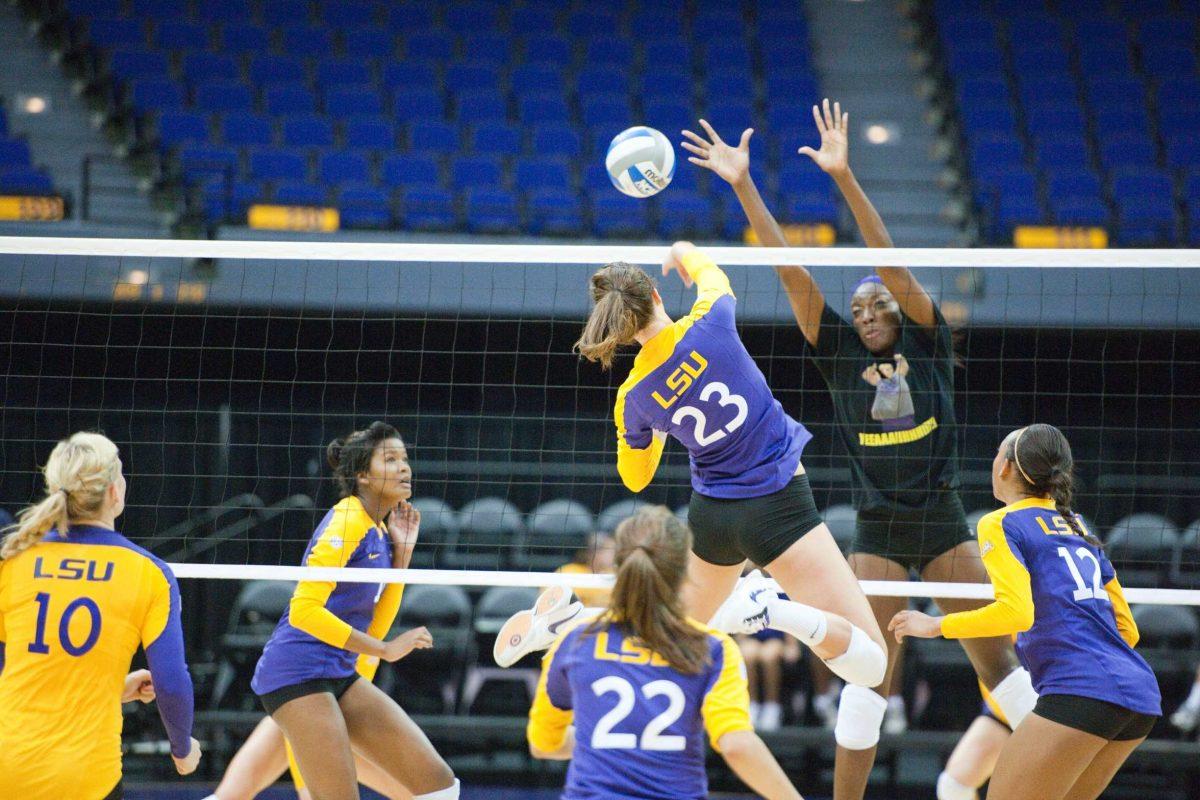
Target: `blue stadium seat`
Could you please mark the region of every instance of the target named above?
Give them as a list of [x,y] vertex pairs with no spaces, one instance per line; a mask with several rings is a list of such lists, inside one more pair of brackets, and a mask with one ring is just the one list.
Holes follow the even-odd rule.
[[348,228],[386,228],[392,226],[393,218],[390,198],[385,191],[373,185],[360,183],[344,185],[339,192],[337,205],[339,209],[341,224]]
[[124,80],[152,77],[165,77],[170,73],[169,65],[165,54],[157,51],[133,50],[118,50],[113,52],[109,61],[109,67],[112,74],[119,79]]
[[131,49],[144,48],[148,42],[142,21],[129,18],[94,18],[87,21],[87,40],[93,46],[105,49],[114,49],[118,48]]
[[495,156],[460,156],[452,161],[450,168],[451,183],[454,188],[459,190],[471,187],[500,187],[503,183],[503,169],[499,158]]
[[1127,205],[1131,202],[1140,202],[1140,198],[1154,196],[1171,200],[1174,195],[1174,184],[1169,176],[1161,173],[1150,173],[1140,170],[1132,170],[1114,174],[1112,181],[1113,195],[1119,205]]
[[666,4],[654,3],[643,3],[635,7],[629,21],[629,30],[638,35],[643,35],[649,40],[654,37],[672,36],[681,38],[685,36],[683,25],[683,10],[681,4],[667,2]]
[[573,36],[581,38],[591,38],[608,35],[619,29],[619,20],[613,11],[593,7],[589,10],[572,13],[567,20],[567,29]]
[[[790,133],[802,130],[809,130],[813,123],[811,104],[800,102],[784,102],[770,104],[767,109],[767,125],[773,131]],[[690,129],[694,122],[685,127]]]
[[178,161],[180,169],[186,179],[192,182],[200,183],[213,176],[223,179],[233,176],[236,172],[239,159],[237,149],[230,147],[222,147],[204,144],[184,146],[179,150]]
[[538,63],[528,62],[512,70],[509,81],[514,93],[519,98],[527,95],[540,96],[549,93],[561,93],[563,86],[563,71],[561,67]]
[[571,190],[571,179],[567,159],[538,157],[533,159],[524,159],[517,162],[515,170],[515,187],[522,191],[530,192],[546,189],[564,192]]
[[389,4],[386,22],[389,29],[397,31],[412,32],[418,32],[431,28],[434,23],[432,16],[432,6],[414,3],[396,3]]
[[1116,133],[1103,135],[1100,141],[1099,154],[1101,163],[1109,168],[1132,166],[1153,167],[1155,163],[1156,145],[1147,131],[1124,131]]
[[118,0],[65,0],[64,6],[67,12],[74,16],[82,16],[100,18],[114,18],[122,16],[124,12],[123,4]]
[[579,135],[572,127],[565,123],[552,123],[548,122],[534,127],[532,143],[533,152],[541,156],[550,157],[561,157],[569,159],[577,159],[583,154]]
[[782,101],[786,102],[815,103],[820,99],[820,93],[816,82],[811,76],[792,73],[790,74],[768,73],[765,81],[766,95],[769,107],[773,103]]
[[531,232],[542,235],[559,235],[564,236],[575,235],[581,232],[583,227],[582,206],[578,195],[573,191],[549,188],[538,188],[529,193],[526,204]]
[[1136,101],[1119,106],[1096,107],[1093,112],[1093,118],[1097,129],[1105,132],[1126,131],[1144,131],[1150,129],[1150,121],[1146,106]]
[[1074,81],[1064,76],[1056,76],[1040,79],[1027,79],[1022,82],[1018,92],[1021,103],[1027,106],[1032,105],[1074,105],[1077,101],[1077,91]]
[[324,183],[334,185],[346,183],[360,183],[370,181],[370,169],[367,159],[362,153],[350,151],[331,150],[321,154],[318,161],[318,173],[320,181]]
[[680,101],[662,101],[653,103],[645,103],[644,108],[646,124],[661,131],[671,131],[666,135],[673,139],[677,132],[695,125],[697,116],[690,104]]
[[473,187],[466,190],[464,207],[466,224],[469,230],[476,233],[500,233],[515,232],[520,226],[519,206],[516,195],[507,189],[483,187]]
[[1084,75],[1123,77],[1132,75],[1134,71],[1128,47],[1122,41],[1080,44],[1079,56],[1080,68]]
[[998,75],[978,75],[963,78],[957,82],[956,91],[956,97],[961,105],[971,105],[975,103],[1008,103],[1008,90],[1007,83]]
[[1103,17],[1095,13],[1095,5],[1087,0],[1080,0],[1081,4],[1088,4],[1088,13],[1080,15],[1075,25],[1075,32],[1076,40],[1079,46],[1107,44],[1114,47],[1119,46],[1124,47],[1127,39],[1127,29],[1123,23],[1110,17]]
[[166,20],[157,24],[154,37],[156,47],[171,50],[206,49],[209,45],[209,29],[202,24],[180,20]]
[[476,90],[460,91],[455,98],[455,105],[457,109],[457,117],[462,124],[475,124],[483,122],[502,122],[507,120],[508,114],[507,102],[504,96],[494,89],[486,90]]
[[1116,231],[1116,239],[1119,244],[1131,246],[1149,246],[1162,245],[1175,239],[1175,213],[1173,201],[1169,196],[1153,195],[1143,195],[1127,198],[1118,197],[1118,212]]
[[754,68],[748,46],[741,40],[718,39],[704,42],[704,57],[707,63],[721,65],[721,69],[726,69],[737,72],[748,73]]
[[498,27],[498,11],[496,3],[478,2],[470,0],[448,4],[445,8],[445,25],[452,30],[489,30]]
[[[1015,132],[1016,126],[1016,116],[1011,106],[1007,102],[967,105],[959,107],[959,117],[967,133],[982,132],[996,133],[1009,132]],[[769,116],[773,109],[768,109]]]
[[1086,123],[1082,110],[1077,102],[1072,101],[1068,104],[1052,103],[1039,104],[1035,103],[1025,104],[1024,111],[1027,127],[1031,136],[1037,138],[1049,135],[1075,133],[1081,135],[1086,128]]
[[222,141],[227,145],[239,147],[244,146],[267,146],[273,144],[275,139],[275,126],[270,118],[256,112],[243,112],[232,112],[225,116],[221,123]]
[[0,168],[0,192],[35,195],[50,195],[54,193],[51,178],[39,170],[27,167],[18,167],[16,168]]
[[221,37],[222,49],[226,52],[233,54],[241,54],[245,53],[256,54],[265,52],[269,46],[269,38],[266,30],[261,25],[232,22],[223,26]]
[[1064,26],[1058,17],[1024,8],[1021,13],[1007,17],[1009,41],[1014,43],[1021,42],[1035,42],[1045,46],[1063,48],[1066,41]]
[[267,113],[278,116],[293,114],[314,113],[316,108],[316,99],[312,91],[303,84],[299,83],[279,83],[265,86],[264,93],[264,103]]
[[720,37],[737,36],[742,38],[745,34],[745,22],[741,14],[736,11],[724,9],[716,10],[702,6],[692,22],[692,35],[702,40],[710,40]]
[[30,166],[31,161],[30,152],[27,142],[22,139],[0,139],[0,166],[7,168]]
[[658,66],[675,65],[686,71],[690,72],[693,59],[693,55],[688,40],[681,36],[662,36],[654,38],[647,38],[644,44],[644,57],[645,63]]
[[784,192],[780,205],[784,210],[786,217],[791,221],[807,223],[820,222],[836,223],[837,217],[837,207],[835,202],[828,192],[785,193]]
[[1014,41],[1012,52],[1012,62],[1014,71],[1021,76],[1028,76],[1035,79],[1039,76],[1066,76],[1070,70],[1067,51],[1061,46],[1047,46],[1040,43],[1031,43],[1027,45],[1020,45]]
[[635,236],[644,235],[650,230],[649,205],[643,200],[624,196],[619,193],[609,184],[604,190],[591,193],[592,228],[595,233],[602,236]]
[[372,150],[387,151],[393,150],[396,146],[397,140],[397,132],[395,124],[388,117],[378,116],[361,116],[347,119],[344,129],[344,140],[347,147]]
[[992,44],[984,47],[974,48],[966,47],[950,50],[947,59],[953,72],[960,75],[975,74],[993,75],[1002,73],[1004,66],[999,49]]
[[963,13],[945,17],[939,16],[936,20],[938,31],[943,39],[951,41],[989,44],[995,42],[997,30],[995,22],[991,18],[980,15],[968,13]]
[[994,211],[995,215],[994,219],[999,229],[998,234],[1003,235],[1015,226],[1025,224],[1037,224],[1044,221],[1044,214],[1035,196],[1021,194],[1005,194],[1000,196]]
[[194,87],[194,105],[197,110],[213,113],[247,112],[254,108],[254,99],[249,87],[242,83],[233,81],[218,81],[209,83],[204,83]]
[[395,92],[393,99],[393,111],[396,121],[403,122],[440,121],[444,116],[444,105],[441,95],[433,89],[427,88],[401,88]]
[[309,206],[324,206],[328,204],[328,196],[325,187],[300,181],[288,181],[279,184],[274,193],[274,200],[278,203],[286,205]]
[[198,0],[195,5],[195,15],[198,20],[204,22],[247,22],[252,18],[252,12],[249,0]]
[[692,99],[695,81],[691,74],[682,70],[671,67],[664,67],[654,75],[653,80],[647,81],[641,94],[640,99],[643,104],[652,103],[677,101],[686,101]]
[[264,0],[260,4],[260,14],[263,22],[268,26],[277,28],[290,24],[309,21],[310,4],[302,0]]
[[1137,30],[1137,38],[1144,48],[1166,45],[1188,47],[1195,45],[1197,36],[1195,16],[1182,16],[1171,15],[1143,18]]
[[203,83],[217,81],[233,81],[238,79],[239,71],[236,61],[229,55],[222,53],[200,52],[189,52],[184,57],[182,63],[182,73],[185,80],[192,85],[199,85]]
[[1008,138],[991,138],[979,137],[970,145],[970,157],[973,164],[986,163],[996,165],[1008,165],[1017,166],[1023,164],[1023,155],[1020,143]]
[[289,56],[270,55],[258,54],[253,57],[249,65],[249,74],[252,84],[257,85],[272,83],[299,83],[307,81],[307,73],[303,64],[299,59]]
[[333,28],[342,27],[353,28],[360,27],[367,29],[372,28],[380,22],[377,14],[378,4],[370,2],[353,2],[349,0],[337,0],[333,2],[328,1],[317,4],[318,15],[323,23]]
[[[158,112],[181,109],[184,105],[185,95],[182,86],[169,78],[162,77],[137,79],[131,82],[129,96],[132,107],[139,113]],[[4,127],[0,124],[0,136]]]
[[208,139],[208,125],[205,115],[192,111],[168,111],[161,114],[158,121],[158,135],[160,147],[167,150],[186,143],[202,142]]
[[174,0],[132,0],[131,6],[132,16],[136,19],[150,19],[158,21],[174,21],[187,15],[188,10],[186,6]]
[[591,66],[614,68],[626,72],[631,71],[634,64],[635,56],[632,44],[627,38],[618,38],[616,31],[601,35],[586,40],[583,62]]
[[458,214],[453,195],[447,190],[434,186],[410,186],[404,193],[403,216],[404,227],[423,230],[445,230],[455,227],[458,223]]
[[632,84],[632,78],[626,73],[615,69],[598,67],[582,69],[578,75],[576,83],[577,91],[582,95],[611,94],[618,94],[629,95]]
[[445,72],[444,81],[446,88],[452,92],[460,92],[466,90],[488,90],[496,92],[500,85],[499,74],[496,68],[491,66],[462,63],[457,63],[449,65]]
[[446,154],[458,153],[460,147],[457,129],[447,123],[437,120],[426,120],[412,123],[409,129],[409,145],[412,150]]
[[525,125],[550,122],[566,123],[570,118],[569,110],[561,94],[557,93],[527,94],[518,100],[518,117]]
[[264,148],[250,152],[249,160],[249,176],[256,180],[294,180],[299,176],[307,175],[308,170],[306,160],[300,153],[270,148]]
[[[523,12],[529,10],[527,6],[514,10],[513,31],[539,31],[537,33],[527,36],[524,43],[524,56],[526,64],[535,65],[551,65],[560,69],[569,65],[573,58],[571,42],[564,37],[548,32],[552,28],[537,26],[530,26],[518,23],[516,18]],[[555,79],[555,87],[561,81]]]
[[412,154],[395,154],[385,157],[381,165],[381,180],[384,185],[393,188],[408,186],[427,187],[437,187],[440,183],[438,164],[428,155],[414,153]]
[[719,72],[709,74],[703,83],[704,89],[704,94],[710,105],[715,101],[732,101],[749,103],[753,102],[754,94],[754,80],[751,73],[723,69]]
[[1145,86],[1139,79],[1128,76],[1112,76],[1099,75],[1087,77],[1084,92],[1089,103],[1094,106],[1119,107],[1134,102],[1144,106],[1145,98]]
[[[511,30],[515,33],[553,31],[558,29],[558,24],[556,10],[543,5],[521,4],[510,9],[509,23]],[[528,47],[524,56],[528,60],[532,55]]]
[[388,31],[376,29],[363,28],[344,31],[343,36],[344,49],[347,57],[361,59],[382,59],[395,57],[397,51],[395,38]]
[[471,146],[474,152],[482,154],[509,155],[517,155],[521,150],[521,130],[515,126],[501,122],[488,122],[475,126],[471,139]]
[[332,121],[328,117],[314,114],[302,114],[288,117],[284,119],[282,129],[282,138],[285,145],[291,147],[329,147],[333,145],[334,134]]
[[1081,133],[1069,133],[1061,132],[1056,134],[1043,136],[1037,143],[1035,150],[1038,163],[1044,167],[1062,166],[1066,167],[1083,168],[1088,165],[1089,159],[1087,144]]
[[471,62],[477,64],[489,64],[496,68],[508,61],[510,45],[510,37],[497,31],[476,29],[462,37],[460,48],[464,54],[468,54]]
[[372,87],[342,87],[330,89],[326,92],[324,106],[326,112],[336,118],[346,118],[354,115],[365,114],[377,115],[382,113],[383,109],[382,101],[378,91]]
[[611,131],[611,136],[629,126],[632,120],[632,115],[627,97],[623,95],[596,95],[585,99],[581,103],[582,120],[586,128],[592,129],[603,128]]
[[658,232],[666,238],[675,238],[711,236],[711,232],[718,226],[714,205],[696,193],[672,187],[671,191],[663,192],[660,196]]
[[1191,134],[1181,134],[1170,137],[1166,142],[1166,162],[1169,167],[1184,169],[1200,169],[1200,145],[1194,129]]
[[449,60],[453,54],[453,42],[449,34],[440,31],[426,30],[420,33],[415,33],[407,37],[405,43],[405,53],[407,58],[444,62]]
[[[752,106],[749,102],[736,100],[710,101],[703,115],[704,119],[724,137],[728,137],[735,143],[744,129],[757,126]],[[680,129],[672,129],[663,133],[676,142],[680,136]],[[702,133],[697,127],[699,122],[693,120],[687,129]]]
[[1179,75],[1196,75],[1197,61],[1195,53],[1191,47],[1166,45],[1144,48],[1142,58],[1142,66],[1149,75],[1157,77],[1167,77]]
[[1102,186],[1099,177],[1089,170],[1062,170],[1053,172],[1048,178],[1048,193],[1052,202],[1069,197],[1076,197],[1099,198],[1102,194]]
[[1106,226],[1109,221],[1109,212],[1106,205],[1097,197],[1081,197],[1068,197],[1057,200],[1052,203],[1052,216],[1055,222],[1063,225]]
[[324,59],[317,64],[317,85],[323,89],[336,86],[360,86],[372,83],[372,78],[368,65],[361,59],[349,58]]
[[1157,93],[1158,105],[1160,114],[1164,113],[1169,107],[1177,107],[1189,105],[1195,105],[1200,97],[1200,78],[1193,76],[1176,76],[1168,78],[1164,78],[1159,85]]

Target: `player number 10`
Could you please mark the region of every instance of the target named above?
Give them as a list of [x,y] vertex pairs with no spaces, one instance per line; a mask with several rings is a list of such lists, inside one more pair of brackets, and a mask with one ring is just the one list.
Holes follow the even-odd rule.
[[[100,611],[95,601],[87,597],[80,597],[68,603],[60,618],[58,636],[60,645],[65,652],[74,657],[82,656],[93,648],[98,640],[102,624]],[[48,593],[42,592],[36,595],[35,599],[38,604],[38,610],[34,640],[28,646],[29,652],[37,654],[48,654],[50,649],[45,637],[51,597]],[[90,626],[88,634],[80,645],[75,645],[70,634],[70,625],[73,617],[79,610],[86,610],[90,618]]]

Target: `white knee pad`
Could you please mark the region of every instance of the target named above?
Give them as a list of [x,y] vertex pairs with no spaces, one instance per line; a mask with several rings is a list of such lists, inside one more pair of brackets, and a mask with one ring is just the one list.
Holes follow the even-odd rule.
[[978,795],[975,789],[960,783],[946,772],[942,771],[938,778],[936,786],[936,794],[937,800],[978,800]]
[[885,677],[887,666],[887,653],[857,626],[853,626],[850,641],[846,651],[841,655],[824,662],[834,673],[850,684],[871,688],[880,685]]
[[991,691],[991,695],[1004,714],[1011,728],[1015,730],[1021,722],[1034,708],[1037,702],[1038,696],[1032,685],[1030,673],[1021,666],[1011,672]]
[[849,750],[865,750],[874,747],[878,742],[883,720],[887,707],[887,700],[869,688],[847,683],[841,693],[835,729],[835,739],[838,745]]
[[429,793],[414,796],[414,800],[457,800],[460,796],[460,781],[456,778],[451,786],[446,788]]

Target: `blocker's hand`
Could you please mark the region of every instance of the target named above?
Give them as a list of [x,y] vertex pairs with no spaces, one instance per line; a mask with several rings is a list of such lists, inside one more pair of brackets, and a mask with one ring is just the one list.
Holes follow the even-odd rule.
[[889,623],[888,630],[893,632],[897,642],[902,642],[905,636],[911,636],[919,638],[935,638],[941,636],[941,617],[932,617],[921,612],[906,609],[897,613]]
[[823,171],[833,176],[844,174],[849,170],[848,155],[848,113],[843,113],[838,102],[834,103],[832,113],[829,100],[825,98],[821,109],[815,104],[812,109],[814,119],[821,138],[821,145],[819,151],[807,146],[799,148],[798,153],[809,156]]
[[687,253],[696,249],[692,242],[682,241],[677,241],[671,248],[664,262],[661,275],[666,276],[672,271],[678,272],[685,286],[690,288],[693,284],[693,280],[682,263],[683,258]]
[[707,121],[700,118],[699,122],[708,136],[707,139],[689,130],[682,130],[682,135],[691,141],[682,141],[681,146],[694,155],[687,158],[689,162],[711,171],[735,187],[749,176],[749,143],[754,131],[748,128],[742,133],[739,144],[735,147],[726,144]]

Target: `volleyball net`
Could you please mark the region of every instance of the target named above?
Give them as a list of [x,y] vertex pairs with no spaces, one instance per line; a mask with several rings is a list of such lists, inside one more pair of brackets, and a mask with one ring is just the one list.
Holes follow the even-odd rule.
[[[297,567],[316,524],[337,498],[323,455],[326,442],[379,419],[395,425],[409,446],[422,529],[413,569],[393,572],[339,570],[335,579],[486,586],[604,586],[609,576],[554,572],[646,501],[685,513],[690,490],[687,452],[672,442],[652,485],[636,497],[623,487],[616,471],[613,402],[633,360],[630,348],[607,373],[571,352],[589,310],[588,279],[593,269],[615,260],[642,264],[656,277],[668,314],[686,315],[695,295],[675,277],[657,278],[666,246],[82,239],[0,237],[0,369],[0,506],[14,513],[40,493],[39,467],[57,440],[78,429],[101,429],[120,446],[130,490],[121,530],[173,564],[179,577],[251,580],[331,576]],[[878,264],[911,267],[953,329],[959,495],[970,518],[997,507],[990,489],[991,460],[1005,433],[1031,422],[1055,423],[1072,441],[1079,478],[1076,509],[1103,539],[1133,602],[1200,605],[1200,320],[1200,250],[781,249],[705,247],[731,278],[742,339],[786,411],[814,432],[803,459],[820,509],[844,547],[854,536],[852,476],[828,387],[806,346],[772,264],[802,264],[810,269],[830,308],[848,320],[853,287]],[[903,447],[923,423],[900,406],[878,410],[880,455],[905,472],[915,449]],[[990,585],[865,582],[868,593],[902,596],[989,597]],[[882,390],[865,375],[857,391],[866,410]],[[218,609],[230,592],[215,588],[205,594]],[[886,374],[899,367],[894,359],[879,360]]]

